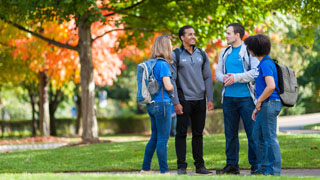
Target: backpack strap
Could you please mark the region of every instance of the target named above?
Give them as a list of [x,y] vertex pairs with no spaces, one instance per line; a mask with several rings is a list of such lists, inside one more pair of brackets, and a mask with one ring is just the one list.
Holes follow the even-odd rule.
[[159,59],[155,59],[155,61],[153,65],[152,63],[151,72],[151,76],[154,77],[154,75],[153,70],[158,60]]
[[250,54],[247,48],[246,49],[249,60],[249,62],[248,69],[251,70],[251,61]]
[[178,97],[180,100],[184,100],[185,98],[184,99],[184,94],[178,79],[178,73],[179,65],[181,50],[181,48],[176,48],[175,50],[174,48],[174,52],[176,57],[176,85],[177,89]]
[[180,58],[180,48],[176,48],[175,50],[174,48],[175,57],[176,55],[176,59],[177,69],[179,64]]
[[231,46],[228,46],[225,50],[222,56],[223,58],[225,54],[228,50],[228,48],[229,50]]
[[198,48],[200,51],[203,58],[202,69],[203,71],[205,63],[207,60],[207,58],[204,51],[202,49]]

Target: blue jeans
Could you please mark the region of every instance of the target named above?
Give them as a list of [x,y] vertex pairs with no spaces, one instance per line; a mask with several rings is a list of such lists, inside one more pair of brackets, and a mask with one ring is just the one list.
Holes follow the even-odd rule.
[[255,145],[252,137],[252,133],[254,122],[251,117],[253,111],[255,107],[254,103],[251,97],[224,97],[223,102],[224,126],[225,130],[226,146],[227,165],[233,165],[239,168],[238,161],[239,163],[239,142],[238,133],[240,120],[240,116],[243,122],[248,141],[248,150],[249,148],[248,155],[249,162],[251,165],[251,169],[256,169],[258,165],[257,166],[257,161],[255,149]]
[[170,132],[170,136],[174,136],[172,137],[176,136],[176,132],[177,120],[177,116],[176,115],[172,117],[171,128]]
[[165,173],[169,171],[167,163],[167,142],[169,138],[171,122],[171,109],[172,103],[166,102],[164,103],[156,103],[148,104],[147,106],[147,110],[151,120],[151,136],[149,141],[147,145],[146,145],[143,164],[142,166],[142,170],[149,171],[150,169],[152,158],[156,148],[157,152],[158,161],[160,169],[160,173]]
[[280,175],[281,171],[281,156],[279,143],[277,139],[277,115],[281,112],[282,104],[280,100],[271,100],[267,102],[263,102],[261,106],[261,110],[257,113],[256,122],[254,126],[253,132],[253,136],[257,149],[257,157],[259,166],[258,171],[264,174],[271,174]]

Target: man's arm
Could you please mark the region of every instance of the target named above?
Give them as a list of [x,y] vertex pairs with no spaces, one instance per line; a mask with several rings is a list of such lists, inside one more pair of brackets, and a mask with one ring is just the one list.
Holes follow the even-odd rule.
[[205,88],[208,100],[209,101],[213,102],[213,89],[212,78],[210,64],[208,56],[206,53],[204,53],[205,55],[206,60],[204,60],[204,67],[202,71],[204,80]]
[[251,70],[248,71],[243,73],[233,74],[234,76],[234,81],[235,83],[239,82],[240,83],[244,83],[249,82],[254,80],[255,72],[256,74],[258,63],[259,65],[259,61],[256,57],[250,56],[248,57],[251,58]]

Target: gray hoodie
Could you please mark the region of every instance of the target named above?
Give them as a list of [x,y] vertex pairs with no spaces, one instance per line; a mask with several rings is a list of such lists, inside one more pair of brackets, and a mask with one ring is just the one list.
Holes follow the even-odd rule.
[[[205,52],[206,58],[205,63],[202,70],[202,64],[204,61],[201,52],[198,48],[194,47],[193,53],[191,54],[181,45],[180,52],[180,58],[178,68],[178,80],[183,91],[184,99],[188,101],[191,100],[201,100],[205,99],[205,92],[208,101],[213,101],[213,92],[212,77],[211,73],[209,60],[207,55]],[[172,54],[172,59],[174,63],[171,66],[173,73],[174,96],[172,99],[173,104],[180,104],[178,96],[176,81],[177,77],[177,62],[176,57],[174,51]]]

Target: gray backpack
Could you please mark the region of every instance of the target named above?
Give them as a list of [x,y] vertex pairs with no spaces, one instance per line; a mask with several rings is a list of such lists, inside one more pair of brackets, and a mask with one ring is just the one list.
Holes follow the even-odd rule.
[[278,77],[278,81],[279,91],[277,88],[276,90],[280,96],[281,100],[283,105],[289,107],[293,107],[295,104],[298,98],[298,86],[297,79],[293,70],[287,66],[278,64],[278,61],[274,59],[270,59],[270,58],[267,60],[271,60],[275,63],[277,70]]

